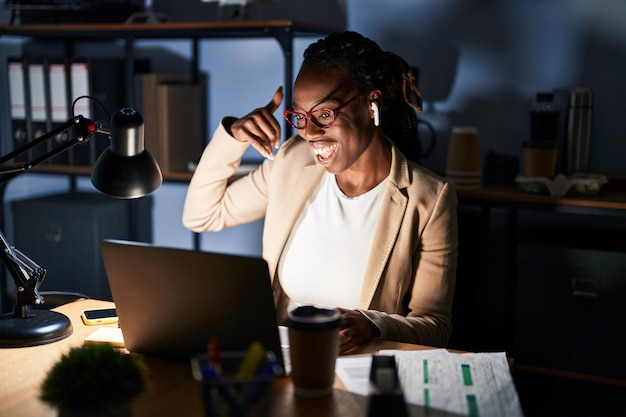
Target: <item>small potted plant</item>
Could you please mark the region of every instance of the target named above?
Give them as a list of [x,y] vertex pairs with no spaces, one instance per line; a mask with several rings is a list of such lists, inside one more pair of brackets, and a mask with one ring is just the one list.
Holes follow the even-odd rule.
[[142,393],[147,388],[146,366],[140,357],[120,352],[109,345],[94,344],[73,348],[55,364],[41,385],[40,399],[59,410],[59,417],[129,417],[132,413],[132,401]]

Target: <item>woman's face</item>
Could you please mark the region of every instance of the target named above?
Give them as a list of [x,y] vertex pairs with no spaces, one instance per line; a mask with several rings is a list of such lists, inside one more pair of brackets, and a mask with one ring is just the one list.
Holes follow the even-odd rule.
[[[313,123],[310,118],[306,120],[306,126],[302,129],[298,129],[298,133],[310,144],[316,154],[317,162],[326,168],[330,173],[337,174],[342,173],[356,164],[372,142],[376,131],[371,118],[370,102],[368,98],[369,92],[359,92],[352,83],[346,81],[342,73],[338,70],[314,67],[303,67],[298,75],[294,85],[294,101],[292,110],[305,115],[317,110],[335,109],[343,104],[348,103],[335,112],[334,121],[330,127],[322,128]],[[322,111],[313,113],[321,121],[328,120],[329,112]]]

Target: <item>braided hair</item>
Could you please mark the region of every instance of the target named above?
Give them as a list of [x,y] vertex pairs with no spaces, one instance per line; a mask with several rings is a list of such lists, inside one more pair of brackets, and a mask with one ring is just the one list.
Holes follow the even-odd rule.
[[409,159],[417,160],[419,151],[419,143],[416,112],[421,112],[422,99],[415,82],[415,77],[408,64],[399,56],[391,52],[383,51],[377,43],[355,32],[348,31],[333,33],[307,47],[304,53],[303,66],[315,66],[332,68],[340,71],[348,81],[353,82],[359,91],[377,89],[381,91],[383,98],[383,103],[380,116],[381,126],[384,132]]

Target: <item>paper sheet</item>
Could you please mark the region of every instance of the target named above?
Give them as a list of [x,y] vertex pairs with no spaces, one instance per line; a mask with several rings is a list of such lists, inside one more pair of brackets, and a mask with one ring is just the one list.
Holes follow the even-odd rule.
[[[511,375],[505,353],[468,353],[462,354],[450,353],[444,349],[410,351],[385,350],[378,353],[384,355],[391,355],[395,357],[406,403],[417,407],[409,406],[409,416],[414,417],[425,415],[446,415],[478,417],[505,416],[522,417],[523,414]],[[337,374],[349,392],[364,396],[368,395],[371,355],[338,357],[336,369]]]
[[84,339],[84,344],[108,344],[114,347],[119,348],[123,348],[125,347],[122,333],[120,327],[99,327],[93,332]]

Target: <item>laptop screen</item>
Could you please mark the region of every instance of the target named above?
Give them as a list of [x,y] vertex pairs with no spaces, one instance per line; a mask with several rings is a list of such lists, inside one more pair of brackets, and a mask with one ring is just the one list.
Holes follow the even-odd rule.
[[161,247],[136,242],[105,240],[101,244],[105,267],[126,347],[131,352],[187,361],[195,354],[206,352],[209,338],[217,337],[222,351],[235,350],[244,352],[253,341],[260,341],[266,349],[274,352],[283,366],[283,361],[271,285],[267,263],[261,258]]

